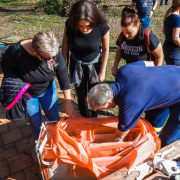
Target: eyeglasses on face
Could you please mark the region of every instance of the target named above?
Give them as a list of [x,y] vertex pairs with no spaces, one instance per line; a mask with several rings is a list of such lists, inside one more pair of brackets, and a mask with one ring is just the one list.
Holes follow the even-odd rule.
[[54,61],[54,58],[52,57],[48,58],[44,58],[40,53],[36,51],[36,53],[40,56],[43,61],[47,61],[53,59]]

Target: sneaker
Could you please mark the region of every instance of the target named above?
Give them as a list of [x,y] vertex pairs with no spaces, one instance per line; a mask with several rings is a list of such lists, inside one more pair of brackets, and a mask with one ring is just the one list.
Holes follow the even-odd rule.
[[165,3],[165,5],[170,5],[167,3]]

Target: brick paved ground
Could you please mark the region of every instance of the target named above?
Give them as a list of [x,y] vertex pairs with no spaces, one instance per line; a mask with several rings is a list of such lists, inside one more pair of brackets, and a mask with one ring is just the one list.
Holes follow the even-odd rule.
[[[15,121],[13,122],[7,119],[6,118],[6,112],[3,106],[0,103],[0,179],[3,180],[37,180],[41,179],[41,175],[39,171],[39,166],[36,155],[35,150],[35,139],[32,133],[29,122],[28,123],[28,118],[22,121]],[[59,93],[58,96],[58,106],[60,114],[61,117],[66,115],[64,111],[64,100],[63,95]],[[2,72],[0,72],[0,85],[2,80],[3,76]],[[42,110],[43,117],[43,121],[47,121],[46,117]],[[77,111],[77,106],[74,102],[74,106]]]
[[[39,170],[39,166],[36,155],[35,150],[35,139],[31,130],[30,125],[27,118],[22,121],[15,121],[13,122],[7,119],[6,118],[6,111],[0,103],[0,180],[37,180],[41,179],[41,175]],[[59,113],[61,117],[66,116],[64,109],[64,99],[63,94],[59,92],[61,91],[57,85],[58,99],[58,105]],[[75,93],[72,90],[72,100],[76,113],[80,114],[77,106],[77,101]],[[112,115],[111,111],[109,112],[100,111],[100,116]],[[48,121],[42,110],[42,121]],[[2,72],[0,67],[0,85],[2,80],[3,76]],[[58,86],[57,80],[56,83]]]
[[[6,112],[2,105],[0,103],[0,179],[3,180],[11,179],[22,180],[37,180],[41,179],[37,160],[34,148],[35,144],[35,139],[32,133],[29,123],[26,119],[22,121],[18,121],[12,122],[10,120],[6,119]],[[1,71],[0,74],[0,82],[1,82],[3,75]]]

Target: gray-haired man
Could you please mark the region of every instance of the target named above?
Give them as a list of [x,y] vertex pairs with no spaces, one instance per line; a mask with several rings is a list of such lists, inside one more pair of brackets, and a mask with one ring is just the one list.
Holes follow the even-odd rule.
[[162,146],[169,144],[179,139],[180,139],[180,75],[180,71],[179,67],[167,65],[166,66],[146,67],[147,63],[142,61],[137,61],[139,62],[131,63],[121,67],[117,72],[115,82],[110,85],[108,84],[99,84],[92,88],[89,93],[88,97],[88,101],[90,108],[103,109],[109,109],[114,108],[117,104],[119,107],[119,121],[118,128],[115,134],[115,139],[119,138],[123,140],[128,133],[130,129],[134,127],[142,114],[145,111],[158,108],[169,107],[170,115],[167,123],[163,131],[161,138]]

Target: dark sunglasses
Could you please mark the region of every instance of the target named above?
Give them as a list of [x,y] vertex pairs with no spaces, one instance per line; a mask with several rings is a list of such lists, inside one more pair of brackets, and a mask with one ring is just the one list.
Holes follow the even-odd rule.
[[55,58],[52,57],[50,58],[45,58],[42,56],[36,51],[36,53],[40,56],[43,61],[47,61]]

